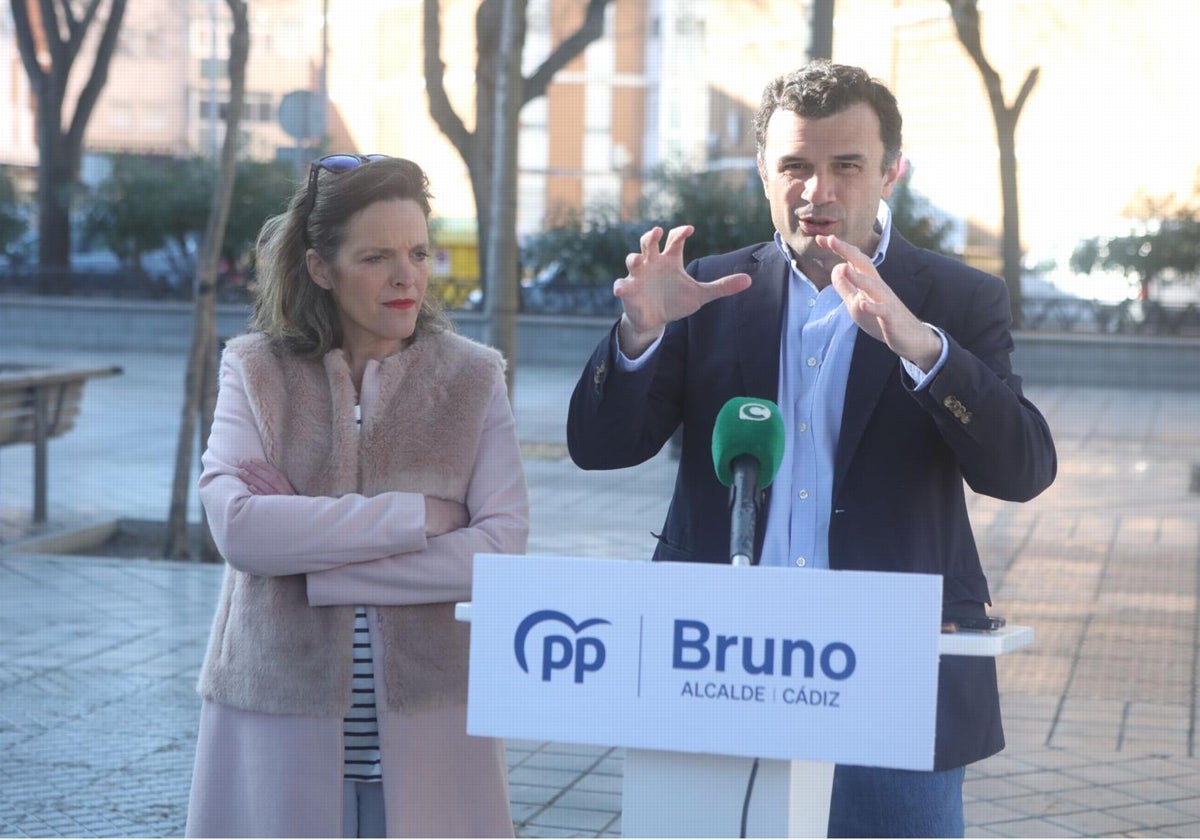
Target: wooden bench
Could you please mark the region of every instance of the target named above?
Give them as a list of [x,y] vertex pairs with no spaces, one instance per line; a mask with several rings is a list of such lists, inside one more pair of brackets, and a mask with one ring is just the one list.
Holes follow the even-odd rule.
[[124,371],[119,367],[65,368],[0,364],[0,446],[31,442],[34,446],[34,491],[33,522],[38,523],[46,522],[47,443],[50,438],[61,436],[73,428],[80,410],[84,385],[88,379],[118,375]]

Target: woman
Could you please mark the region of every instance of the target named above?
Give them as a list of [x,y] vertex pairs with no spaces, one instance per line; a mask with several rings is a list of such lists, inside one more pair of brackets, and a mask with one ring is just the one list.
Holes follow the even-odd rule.
[[219,395],[199,491],[227,572],[199,685],[203,703],[187,830],[190,836],[512,836],[502,741],[465,735],[468,629],[453,619],[453,603],[469,599],[475,553],[523,553],[528,531],[528,497],[499,353],[458,336],[426,295],[430,254],[428,181],[415,163],[385,156],[332,155],[313,163],[307,185],[282,214],[266,222],[258,243],[258,288],[251,333],[230,341],[222,359]]

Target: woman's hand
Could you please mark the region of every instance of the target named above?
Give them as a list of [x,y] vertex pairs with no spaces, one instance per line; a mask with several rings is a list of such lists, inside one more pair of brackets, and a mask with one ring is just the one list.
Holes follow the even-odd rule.
[[465,527],[469,524],[470,518],[468,510],[463,504],[431,496],[425,496],[425,533],[427,537],[439,536]]
[[273,465],[263,460],[254,459],[243,461],[239,465],[238,476],[243,482],[253,495],[296,495],[296,492],[285,475]]

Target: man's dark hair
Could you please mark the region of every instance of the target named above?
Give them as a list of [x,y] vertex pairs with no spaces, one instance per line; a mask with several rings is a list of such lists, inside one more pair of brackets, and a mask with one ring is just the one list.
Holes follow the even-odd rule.
[[879,117],[881,139],[885,148],[882,165],[885,170],[900,157],[902,118],[895,98],[885,85],[862,69],[855,66],[836,64],[822,58],[775,79],[764,88],[760,106],[754,117],[754,128],[757,151],[760,159],[763,153],[767,124],[776,110],[787,110],[806,118],[821,118],[831,116],[861,102],[867,103]]

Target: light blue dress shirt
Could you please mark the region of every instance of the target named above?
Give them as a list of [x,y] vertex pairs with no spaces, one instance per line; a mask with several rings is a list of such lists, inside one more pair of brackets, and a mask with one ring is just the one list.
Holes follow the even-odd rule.
[[[770,494],[760,565],[829,569],[828,535],[832,509],[833,466],[839,439],[849,372],[859,330],[832,284],[820,291],[802,272],[778,232],[775,241],[791,265],[786,316],[781,330],[778,400],[786,431],[784,455]],[[890,208],[881,200],[877,220],[879,243],[871,261],[877,268],[884,261],[892,232]],[[943,334],[941,356],[928,375],[906,360],[900,360],[917,389],[922,388],[942,367],[949,349]]]

